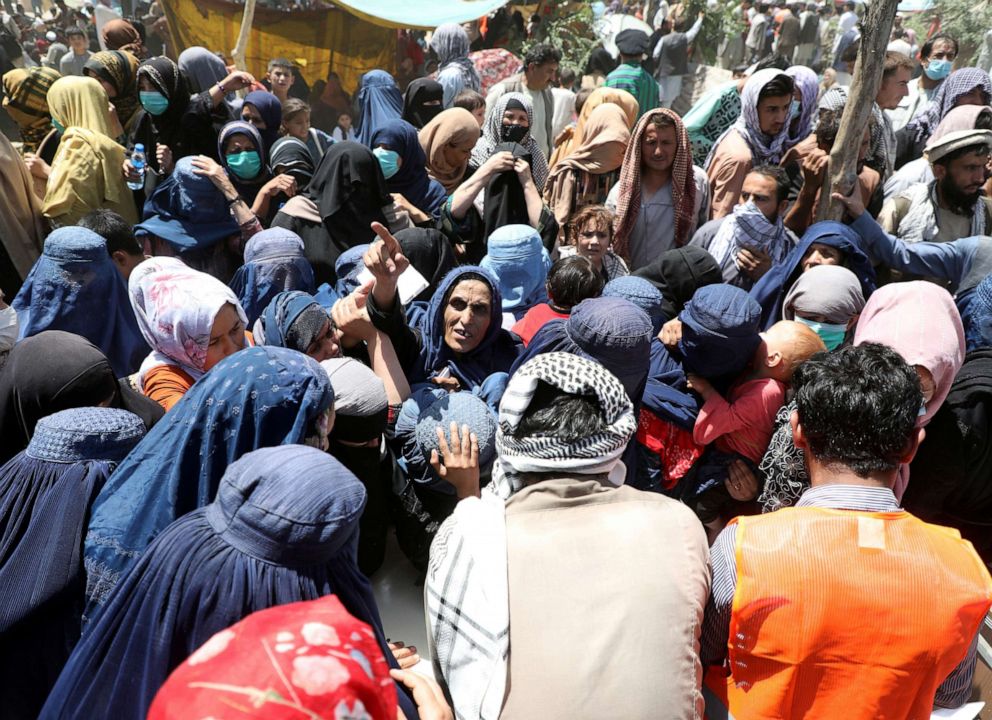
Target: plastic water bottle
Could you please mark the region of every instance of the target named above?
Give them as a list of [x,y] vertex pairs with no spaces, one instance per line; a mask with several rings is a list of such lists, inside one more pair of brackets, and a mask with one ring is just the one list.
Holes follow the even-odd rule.
[[135,145],[135,147],[130,159],[134,170],[140,175],[140,179],[136,181],[127,180],[127,185],[132,190],[140,190],[144,188],[144,179],[146,164],[145,148],[143,144],[139,143]]

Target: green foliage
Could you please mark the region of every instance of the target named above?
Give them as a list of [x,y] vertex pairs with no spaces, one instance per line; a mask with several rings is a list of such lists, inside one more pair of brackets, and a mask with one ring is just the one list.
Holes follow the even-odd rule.
[[922,42],[933,20],[938,16],[941,21],[940,31],[957,38],[961,51],[954,67],[967,67],[975,62],[982,45],[984,35],[992,26],[992,0],[936,0],[934,9],[919,14],[910,19],[907,24],[916,31]]
[[542,16],[542,26],[541,37],[524,41],[519,49],[509,48],[522,58],[530,47],[541,42],[549,43],[562,52],[561,67],[571,67],[581,76],[590,52],[600,43],[593,29],[593,14],[590,2],[557,2],[551,14]]

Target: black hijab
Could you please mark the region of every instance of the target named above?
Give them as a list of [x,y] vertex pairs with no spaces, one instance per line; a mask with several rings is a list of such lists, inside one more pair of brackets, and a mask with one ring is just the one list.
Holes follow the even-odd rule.
[[959,529],[964,537],[972,542],[986,564],[992,560],[992,416],[992,348],[981,348],[968,354],[943,404],[926,428],[926,436],[910,466],[911,479],[903,499],[904,507],[922,519]]
[[149,429],[165,414],[161,406],[118,383],[110,363],[100,350],[80,336],[61,331],[46,331],[16,343],[0,376],[0,463],[5,462],[27,447],[38,421],[43,417],[65,409],[94,406],[111,399],[111,406],[128,410],[138,415]]
[[[139,65],[137,72],[138,81],[145,76],[168,100],[168,107],[160,116],[154,116],[145,111],[148,120],[151,124],[160,143],[171,146],[181,139],[182,119],[189,105],[191,93],[186,76],[172,60],[163,56],[147,59]],[[155,152],[148,152],[150,156]]]
[[338,248],[338,254],[354,246],[370,242],[373,235],[370,224],[375,221],[386,224],[383,207],[391,204],[392,200],[378,161],[370,149],[358,143],[349,141],[336,143],[329,148],[317,168],[305,195],[314,202],[333,243]]
[[449,240],[440,231],[433,229],[409,228],[396,233],[396,238],[404,254],[413,266],[430,284],[424,291],[414,298],[415,301],[429,302],[441,281],[457,263]]
[[675,319],[696,291],[703,286],[722,283],[723,279],[718,263],[709,252],[697,246],[687,246],[667,251],[652,263],[637,270],[633,274],[649,281],[663,294],[663,322]]
[[[422,128],[444,109],[443,102],[443,87],[437,82],[429,78],[420,78],[410,83],[404,95],[404,102],[402,119],[408,122],[418,130]],[[424,104],[430,101],[437,101],[438,104],[429,106]]]

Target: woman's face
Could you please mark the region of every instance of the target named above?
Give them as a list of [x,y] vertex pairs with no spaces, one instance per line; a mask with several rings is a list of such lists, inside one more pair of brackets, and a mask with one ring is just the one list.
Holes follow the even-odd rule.
[[321,331],[307,349],[306,354],[318,362],[329,359],[339,357],[341,353],[340,342],[341,336],[340,332],[334,325],[332,321],[328,319]]
[[601,226],[594,219],[590,219],[580,231],[576,240],[577,253],[590,260],[597,269],[601,269],[602,261],[609,247],[610,241],[610,234],[609,229]]
[[450,167],[459,167],[467,162],[475,145],[475,140],[469,140],[458,144],[453,142],[446,144],[442,150],[442,154],[446,163]]
[[215,317],[207,350],[206,359],[204,363],[204,371],[208,371],[223,359],[244,348],[245,344],[245,329],[234,305],[227,303],[221,309]]
[[243,152],[257,150],[253,141],[250,137],[242,134],[234,134],[225,140],[223,151],[224,155],[228,155]]
[[154,85],[148,77],[143,75],[138,77],[138,87],[139,91],[150,92],[158,92],[158,88]]
[[252,124],[256,129],[261,130],[267,129],[267,125],[263,119],[258,109],[254,106],[249,104],[245,104],[242,109],[241,118],[242,121]]
[[528,114],[525,110],[517,109],[508,109],[503,113],[502,125],[506,126],[513,125],[518,125],[529,128],[529,118]]
[[83,69],[86,76],[91,77],[97,80],[105,90],[109,98],[112,99],[117,96],[117,90],[113,85],[104,79],[97,76],[87,69]]
[[352,124],[352,120],[351,116],[346,113],[342,113],[338,119],[338,125],[344,130],[349,130]]
[[839,249],[833,246],[813,242],[803,257],[801,264],[803,273],[818,265],[841,265],[843,261],[843,252]]
[[487,284],[479,280],[469,279],[457,283],[452,290],[444,310],[444,340],[446,345],[457,353],[468,353],[477,348],[485,336],[491,320],[492,296]]

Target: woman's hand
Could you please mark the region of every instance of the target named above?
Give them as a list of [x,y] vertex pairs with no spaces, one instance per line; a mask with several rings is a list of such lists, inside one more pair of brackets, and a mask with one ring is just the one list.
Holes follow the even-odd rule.
[[677,346],[681,339],[682,335],[682,322],[677,318],[669,321],[663,325],[658,337],[662,344],[669,348]]
[[754,499],[758,494],[758,479],[743,460],[738,459],[731,462],[728,468],[729,477],[725,482],[725,487],[732,498],[740,502],[746,502]]
[[31,176],[46,181],[51,173],[51,167],[39,156],[33,153],[29,153],[24,156],[24,162]]
[[421,658],[417,653],[417,648],[413,646],[406,647],[404,642],[399,641],[387,643],[395,659],[402,670],[407,670],[414,667],[419,663]]
[[201,155],[194,158],[191,163],[195,173],[209,178],[213,183],[224,195],[228,201],[233,201],[238,197],[238,193],[231,182],[224,168],[218,163],[212,159],[206,156]]
[[430,220],[430,216],[415,206],[400,193],[391,193],[394,203],[407,212],[414,224],[420,224]]
[[375,279],[375,284],[372,290],[377,306],[385,311],[391,309],[395,295],[399,276],[409,267],[409,261],[403,254],[398,241],[384,225],[373,221],[371,228],[378,235],[379,239],[372,243],[363,257],[363,262],[373,275]]
[[377,332],[370,320],[366,307],[368,296],[373,286],[373,281],[369,281],[344,298],[337,301],[332,308],[331,315],[333,322],[342,334],[343,338],[352,338],[363,341],[369,341]]
[[260,194],[268,195],[270,197],[275,197],[281,193],[289,197],[295,196],[297,192],[297,183],[295,178],[288,174],[280,174],[267,182],[260,190]]
[[772,268],[772,259],[769,254],[759,249],[742,247],[738,254],[736,259],[739,269],[755,283]]
[[243,71],[233,71],[220,83],[225,94],[248,88],[256,82],[255,78],[250,73]]
[[483,177],[487,177],[496,174],[509,171],[515,169],[515,160],[511,152],[507,151],[503,151],[494,154],[479,168],[479,172]]
[[514,161],[513,168],[522,186],[526,187],[529,183],[533,183],[533,178],[530,165],[527,161],[522,158],[518,158]]
[[436,428],[439,450],[432,450],[430,462],[436,473],[455,488],[458,499],[480,496],[480,473],[478,440],[475,433],[471,433],[468,425],[462,425],[460,436],[456,422],[450,422],[450,447],[441,427]]
[[163,175],[170,175],[174,167],[174,160],[172,151],[167,145],[156,143],[156,159],[160,170]]
[[[432,679],[409,670],[390,669],[390,675],[395,681],[400,682],[411,691],[421,720],[453,720],[453,713],[447,704],[440,686]],[[402,710],[397,709],[397,720],[406,720]]]

